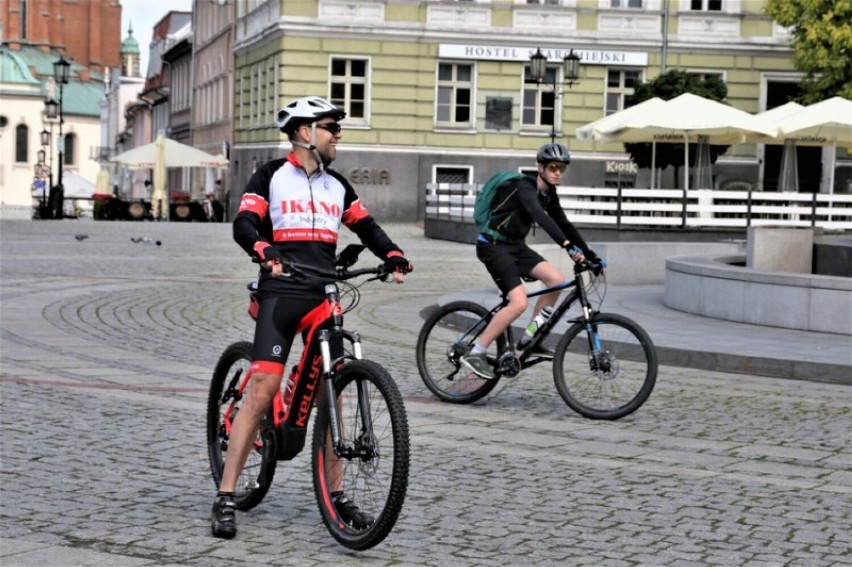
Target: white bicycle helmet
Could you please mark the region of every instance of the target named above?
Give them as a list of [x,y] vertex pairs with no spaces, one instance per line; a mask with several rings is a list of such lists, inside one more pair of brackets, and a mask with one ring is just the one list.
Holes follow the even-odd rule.
[[313,123],[324,117],[330,117],[336,120],[342,120],[346,115],[345,111],[339,109],[323,98],[314,96],[296,98],[280,109],[277,114],[276,123],[280,131],[290,136],[301,125]]

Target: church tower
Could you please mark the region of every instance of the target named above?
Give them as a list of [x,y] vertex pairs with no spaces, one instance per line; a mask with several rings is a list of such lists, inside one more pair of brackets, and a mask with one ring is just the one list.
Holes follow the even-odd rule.
[[128,77],[141,78],[140,69],[140,50],[138,42],[133,36],[132,22],[131,20],[128,30],[128,36],[122,41],[120,50],[121,60],[121,76]]

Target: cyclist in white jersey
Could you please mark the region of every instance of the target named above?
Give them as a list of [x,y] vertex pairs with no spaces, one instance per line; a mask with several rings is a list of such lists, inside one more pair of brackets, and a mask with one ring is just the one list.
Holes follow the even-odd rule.
[[[233,226],[234,240],[262,266],[258,287],[259,308],[252,354],[252,385],[233,424],[222,479],[212,509],[212,532],[216,537],[231,538],[236,534],[234,489],[252,445],[261,418],[279,389],[298,322],[324,300],[324,281],[309,278],[299,279],[282,277],[282,260],[315,267],[323,271],[333,271],[339,230],[346,225],[393,273],[398,284],[412,268],[402,251],[374,220],[348,181],[341,175],[328,167],[335,158],[341,135],[340,121],[346,114],[321,97],[296,98],[278,112],[276,122],[292,143],[292,150],[285,158],[273,160],[258,168],[246,186]],[[357,527],[369,525],[373,520],[338,491],[333,494],[339,516]]]

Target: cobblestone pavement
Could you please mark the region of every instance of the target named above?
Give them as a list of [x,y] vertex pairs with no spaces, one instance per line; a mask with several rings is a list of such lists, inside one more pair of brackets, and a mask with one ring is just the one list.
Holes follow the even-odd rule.
[[[217,356],[231,341],[251,339],[244,284],[252,278],[254,268],[231,240],[229,225],[162,223],[33,222],[4,220],[0,226],[0,401],[2,405],[0,555],[1,565],[226,565],[230,564],[475,565],[685,565],[813,566],[850,565],[850,408],[849,387],[662,366],[654,395],[637,413],[615,423],[584,420],[561,401],[544,364],[505,382],[475,406],[438,404],[420,382],[413,357],[420,310],[447,292],[491,285],[469,245],[426,240],[416,225],[385,226],[416,265],[405,286],[365,285],[361,306],[347,320],[365,339],[365,355],[385,365],[399,382],[410,418],[412,467],[408,497],[396,528],[381,546],[356,555],[335,544],[322,525],[312,494],[308,455],[279,465],[271,492],[260,507],[239,516],[238,539],[227,542],[210,538],[208,514],[214,489],[208,469],[203,427],[207,383]],[[162,245],[131,242],[130,237],[161,239]]]

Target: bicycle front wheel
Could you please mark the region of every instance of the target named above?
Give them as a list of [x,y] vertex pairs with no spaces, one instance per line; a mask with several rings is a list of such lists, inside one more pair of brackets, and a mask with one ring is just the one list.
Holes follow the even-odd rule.
[[[488,313],[486,308],[478,304],[464,301],[450,303],[438,309],[427,318],[419,334],[416,349],[416,360],[420,376],[427,388],[441,400],[454,403],[472,403],[484,397],[497,385],[498,379],[485,379],[472,372],[460,363],[460,359],[469,353],[475,341],[490,320],[485,318]],[[502,335],[489,347],[489,358],[496,359],[498,353],[503,352],[506,345],[506,337]]]
[[577,323],[567,330],[555,349],[553,373],[556,387],[564,401],[575,411],[589,419],[615,420],[628,415],[638,409],[649,397],[654,387],[657,373],[657,357],[655,348],[648,334],[634,321],[616,314],[597,313],[588,328],[582,323]]
[[[248,392],[247,387],[240,395],[238,391],[246,378],[251,361],[252,344],[248,342],[239,342],[231,345],[223,352],[215,368],[210,387],[207,410],[207,438],[209,462],[214,482],[218,489],[223,473],[224,463],[229,446],[231,425],[241,407],[242,399]],[[264,498],[270,487],[276,469],[274,434],[272,427],[259,427],[255,440],[237,484],[234,497],[238,509],[245,511],[257,506]]]
[[[366,550],[383,541],[393,528],[400,512],[407,492],[409,465],[409,435],[407,418],[401,395],[395,383],[386,370],[374,362],[359,360],[346,363],[334,381],[341,446],[332,448],[330,412],[324,395],[320,403],[314,427],[312,452],[313,482],[319,509],[324,523],[333,537],[348,549]],[[333,496],[340,491],[360,511],[358,520],[347,519],[335,505]]]

